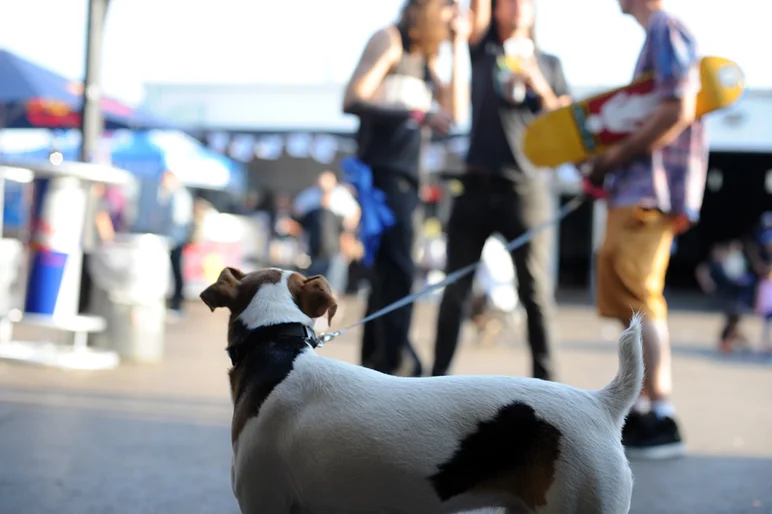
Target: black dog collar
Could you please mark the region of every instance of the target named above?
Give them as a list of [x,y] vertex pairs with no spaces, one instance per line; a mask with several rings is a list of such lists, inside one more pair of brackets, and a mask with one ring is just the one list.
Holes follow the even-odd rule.
[[313,329],[301,323],[282,323],[273,325],[264,326],[249,330],[243,327],[244,333],[243,337],[239,337],[239,342],[229,346],[226,350],[233,364],[241,360],[250,349],[250,345],[244,344],[250,340],[255,339],[258,341],[263,340],[300,339],[312,348],[316,348],[321,344]]

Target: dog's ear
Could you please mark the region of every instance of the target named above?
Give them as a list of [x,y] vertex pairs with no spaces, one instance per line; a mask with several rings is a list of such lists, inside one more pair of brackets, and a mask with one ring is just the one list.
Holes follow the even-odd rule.
[[239,283],[246,274],[235,268],[226,267],[220,274],[216,282],[205,289],[200,295],[203,302],[213,311],[217,308],[222,307],[226,307],[231,308],[233,302],[237,296]]
[[332,294],[332,290],[330,284],[323,276],[319,275],[305,278],[298,274],[293,274],[288,282],[291,293],[296,303],[303,313],[313,319],[319,318],[327,312],[329,325],[337,310],[337,303]]

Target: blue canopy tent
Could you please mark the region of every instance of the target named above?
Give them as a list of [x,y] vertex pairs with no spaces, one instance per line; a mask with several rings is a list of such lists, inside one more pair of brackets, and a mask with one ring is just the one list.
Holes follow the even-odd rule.
[[[136,193],[138,217],[135,224],[141,228],[150,223],[148,219],[155,208],[159,182],[164,172],[169,171],[174,172],[187,187],[194,188],[227,191],[238,193],[246,188],[246,172],[244,166],[207,148],[196,139],[179,131],[146,131],[142,132],[116,131],[110,139],[112,165],[130,172],[136,177],[138,189]],[[15,163],[47,160],[53,152],[60,152],[63,161],[78,160],[79,137],[60,138],[58,144],[21,152],[5,152],[2,157]]]
[[[80,127],[82,100],[82,84],[68,79],[5,50],[0,49],[0,128],[76,128]],[[169,129],[175,128],[172,123],[155,116],[142,109],[135,109],[113,99],[103,98],[101,105],[107,130],[126,128],[140,129],[161,128]]]
[[[110,137],[110,154],[113,165],[131,172],[139,179],[159,180],[164,171],[173,171],[188,187],[238,192],[242,191],[246,185],[246,175],[244,166],[230,158],[214,152],[192,137],[177,131],[158,131],[152,130],[143,132],[117,131]],[[79,134],[73,133],[74,137],[61,137],[51,146],[43,146],[30,150],[17,152],[5,150],[0,157],[15,162],[47,160],[53,152],[59,152],[65,161],[77,160],[79,145]]]

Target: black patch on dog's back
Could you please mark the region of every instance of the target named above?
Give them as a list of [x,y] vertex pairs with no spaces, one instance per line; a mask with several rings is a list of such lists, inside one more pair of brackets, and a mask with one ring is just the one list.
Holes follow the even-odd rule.
[[445,501],[467,492],[500,493],[518,498],[531,508],[546,504],[546,494],[554,478],[555,463],[560,453],[561,431],[553,425],[537,417],[533,408],[525,403],[515,402],[501,407],[494,418],[479,423],[476,431],[463,439],[453,456],[447,461],[439,465],[437,473],[428,478],[439,498]]

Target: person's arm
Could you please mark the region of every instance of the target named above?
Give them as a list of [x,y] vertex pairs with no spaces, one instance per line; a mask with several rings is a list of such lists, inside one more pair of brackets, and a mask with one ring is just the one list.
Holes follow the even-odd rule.
[[361,217],[361,210],[358,204],[357,205],[355,201],[353,205],[351,211],[350,215],[346,216],[343,221],[344,230],[354,233],[359,225]]
[[751,237],[747,237],[744,241],[744,253],[755,274],[759,276],[766,276],[769,272],[769,266],[764,261],[761,254],[761,245]]
[[661,100],[656,110],[640,128],[624,140],[611,148],[593,164],[593,180],[597,183],[609,172],[641,155],[645,155],[670,144],[695,120],[696,100],[700,85],[699,64],[694,42],[671,24],[662,23],[652,29],[648,35],[653,56],[656,91]]
[[481,42],[488,32],[492,17],[492,0],[470,0],[469,10],[470,12],[470,29],[468,39],[468,43],[472,46],[476,46]]
[[441,108],[452,115],[453,120],[458,123],[466,119],[469,111],[470,95],[469,77],[462,76],[459,70],[464,66],[464,57],[468,55],[466,47],[470,28],[466,13],[459,13],[458,19],[454,21],[454,33],[452,41],[452,54],[453,54],[451,79],[449,84],[444,84],[439,77],[436,59],[431,62],[429,67],[435,87],[437,100]]
[[389,71],[398,60],[402,52],[401,44],[389,28],[384,28],[375,33],[367,43],[359,62],[346,88],[343,103],[343,113],[365,117],[375,117],[385,121],[401,122],[415,115],[411,110],[393,108],[380,106],[372,102],[373,96]]
[[716,291],[717,287],[716,283],[712,278],[710,274],[710,270],[708,264],[703,263],[698,265],[695,272],[697,280],[703,292],[708,293],[712,293]]
[[562,63],[557,57],[551,56],[548,61],[548,66],[547,73],[539,72],[533,74],[530,81],[530,85],[541,99],[543,111],[551,111],[569,105],[571,102],[568,85],[563,70]]
[[101,240],[104,241],[113,241],[115,236],[115,230],[111,219],[108,213],[104,210],[101,210],[96,213],[95,220],[97,231]]

